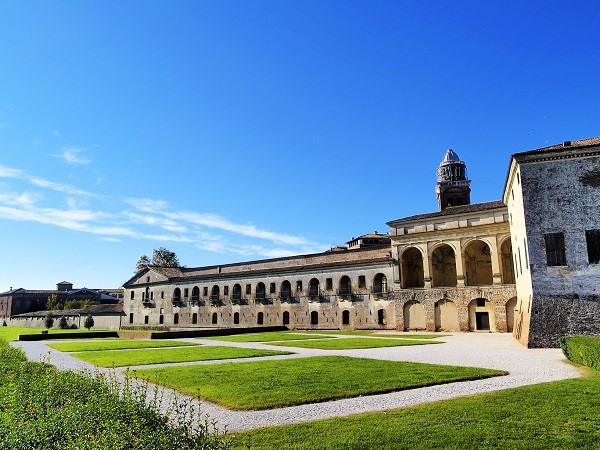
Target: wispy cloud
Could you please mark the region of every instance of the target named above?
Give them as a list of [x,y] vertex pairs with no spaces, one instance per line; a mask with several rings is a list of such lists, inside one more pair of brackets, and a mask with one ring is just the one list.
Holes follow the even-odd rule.
[[70,185],[55,182],[42,178],[28,175],[18,169],[0,165],[0,178],[19,179],[27,182],[35,186],[71,195],[78,195],[96,197],[101,197],[98,195]]
[[85,151],[78,147],[71,147],[65,149],[59,156],[63,158],[67,163],[75,165],[85,165],[90,163],[92,161],[88,158],[81,155]]

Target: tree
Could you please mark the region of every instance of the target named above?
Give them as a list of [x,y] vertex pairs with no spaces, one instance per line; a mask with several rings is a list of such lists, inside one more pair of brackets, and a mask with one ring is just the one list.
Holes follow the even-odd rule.
[[166,267],[180,267],[180,264],[177,255],[173,252],[163,247],[158,248],[153,250],[152,264],[157,266]]
[[59,328],[62,329],[68,329],[69,327],[67,320],[65,316],[61,316],[61,317],[59,320]]
[[85,318],[84,325],[84,327],[89,331],[94,325],[94,320],[91,314]]
[[47,302],[46,309],[49,310],[58,310],[62,309],[62,304],[60,300],[58,298],[57,294],[52,294],[48,297]]
[[45,316],[44,321],[44,325],[46,329],[51,329],[54,323],[54,320],[51,313],[49,311]]
[[136,274],[142,270],[146,267],[151,264],[151,262],[149,258],[146,254],[144,254],[140,256],[136,265],[135,272]]

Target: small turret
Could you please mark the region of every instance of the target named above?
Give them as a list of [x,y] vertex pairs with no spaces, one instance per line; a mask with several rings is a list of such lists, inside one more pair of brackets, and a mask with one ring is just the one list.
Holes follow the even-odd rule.
[[452,149],[448,149],[445,154],[437,170],[436,194],[440,211],[445,209],[446,207],[470,204],[470,180],[467,179],[467,174],[466,165]]

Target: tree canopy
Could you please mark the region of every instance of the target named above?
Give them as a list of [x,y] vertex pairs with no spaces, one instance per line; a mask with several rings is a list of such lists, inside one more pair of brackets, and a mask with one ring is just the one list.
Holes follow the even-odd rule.
[[152,259],[151,259],[145,254],[141,255],[136,265],[135,273],[137,273],[147,266],[152,265],[164,267],[181,267],[176,253],[169,250],[163,247],[158,248],[153,250]]

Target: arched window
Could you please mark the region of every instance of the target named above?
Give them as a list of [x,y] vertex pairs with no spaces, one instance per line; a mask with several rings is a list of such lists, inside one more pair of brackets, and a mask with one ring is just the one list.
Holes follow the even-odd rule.
[[488,244],[480,240],[474,240],[467,245],[464,253],[465,271],[466,285],[470,286],[481,285],[493,285],[493,278],[491,260],[491,253]]
[[347,276],[343,276],[340,280],[339,287],[339,294],[343,297],[347,297],[351,296],[351,281],[349,277]]
[[173,319],[175,325],[177,325],[179,322],[179,314],[177,313],[175,313]]
[[263,312],[259,312],[257,315],[257,324],[259,325],[263,325],[264,320],[264,316]]
[[376,274],[373,280],[373,293],[378,294],[386,294],[387,292],[387,279],[385,275],[381,273],[377,273],[379,274]]
[[242,293],[241,286],[240,284],[235,284],[233,287],[232,295],[232,299],[233,303],[238,303],[241,301],[241,297]]
[[256,285],[255,298],[259,302],[264,300],[266,295],[265,285],[263,282],[260,282]]
[[310,279],[309,288],[309,295],[311,299],[318,298],[319,294],[319,280],[315,278]]
[[216,312],[212,314],[212,324],[217,324],[218,322],[218,316]]
[[446,244],[442,244],[434,249],[431,256],[432,274],[432,283],[434,287],[445,287],[457,286],[456,258],[453,248]]
[[311,314],[311,325],[318,325],[318,312],[316,311],[312,311]]
[[401,260],[402,280],[403,280],[402,287],[405,288],[420,288],[424,287],[424,280],[423,257],[421,251],[414,247],[409,247],[402,254]]
[[199,300],[200,295],[200,291],[199,287],[195,286],[192,288],[191,301],[194,302],[198,302]]
[[173,302],[177,303],[181,301],[181,292],[180,288],[176,288],[174,289],[173,298]]
[[379,309],[377,313],[378,321],[378,325],[385,325],[385,310],[383,309]]
[[283,314],[283,325],[289,325],[290,321],[289,311],[284,311]]
[[215,285],[212,287],[210,299],[211,303],[215,304],[220,302],[220,289],[218,285]]
[[198,322],[198,315],[197,313],[193,313],[192,316],[192,324],[197,324]]
[[291,284],[288,280],[284,280],[281,285],[280,292],[280,299],[283,301],[289,301],[291,298]]
[[350,313],[348,310],[344,310],[342,313],[342,324],[345,325],[349,325],[350,323]]
[[240,317],[239,312],[235,312],[234,315],[234,324],[237,325],[238,325],[240,321]]

